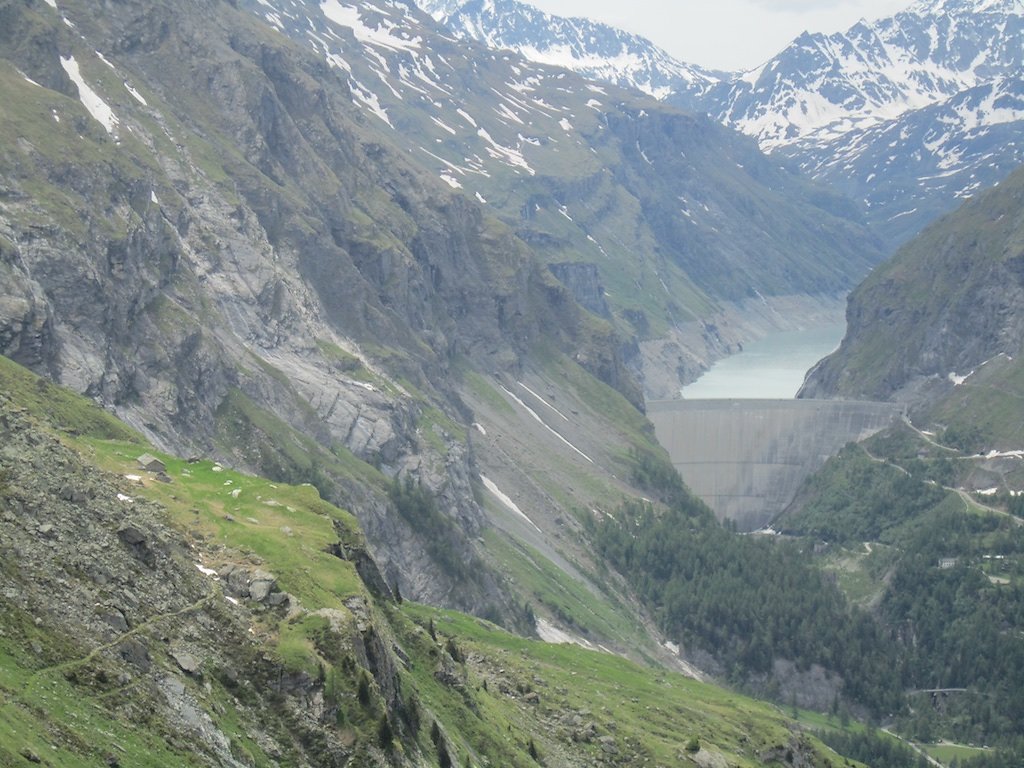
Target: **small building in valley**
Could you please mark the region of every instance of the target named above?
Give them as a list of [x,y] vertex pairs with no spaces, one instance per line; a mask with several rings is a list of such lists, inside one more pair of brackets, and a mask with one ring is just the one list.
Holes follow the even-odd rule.
[[140,467],[147,471],[157,473],[163,473],[166,469],[164,462],[150,454],[146,453],[138,457],[137,461]]

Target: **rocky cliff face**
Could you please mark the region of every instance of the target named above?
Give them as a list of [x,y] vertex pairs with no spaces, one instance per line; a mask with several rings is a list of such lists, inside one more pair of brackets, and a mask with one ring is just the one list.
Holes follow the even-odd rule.
[[[395,572],[420,574],[407,585],[414,596],[454,601],[452,581],[413,544],[417,536],[393,516],[360,462],[419,478],[446,503],[445,516],[456,522],[452,545],[467,554],[484,518],[472,494],[472,454],[450,428],[435,440],[429,422],[466,418],[444,374],[457,359],[490,369],[516,371],[537,341],[609,351],[589,356],[596,372],[638,399],[608,329],[581,322],[582,312],[566,291],[511,233],[460,197],[445,192],[413,166],[350,106],[351,92],[323,61],[310,57],[229,4],[210,2],[173,10],[161,4],[124,3],[107,15],[71,2],[53,6],[4,5],[3,45],[4,136],[18,137],[3,148],[3,224],[0,232],[2,352],[104,403],[164,448],[217,455],[288,478],[317,480],[356,501],[386,565]],[[495,582],[482,571],[481,588],[462,591],[471,605],[502,600]]]
[[811,373],[801,395],[900,400],[919,406],[949,396],[966,378],[990,361],[1019,358],[1024,321],[1024,220],[1024,173],[1018,171],[995,189],[964,205],[961,209],[932,226],[873,274],[851,295],[848,308],[848,332],[839,350],[824,361]]

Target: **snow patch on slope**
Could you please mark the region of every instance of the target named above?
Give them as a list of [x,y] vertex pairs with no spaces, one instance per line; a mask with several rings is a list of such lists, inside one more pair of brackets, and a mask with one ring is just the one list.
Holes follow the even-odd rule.
[[561,629],[545,619],[541,618],[536,618],[536,631],[541,640],[547,643],[554,644],[568,644],[577,645],[586,649],[595,650],[596,646],[584,639]]
[[372,27],[365,23],[357,7],[342,4],[339,0],[322,0],[319,7],[324,16],[338,25],[350,28],[357,40],[365,45],[373,45],[393,50],[418,51],[421,45],[421,39],[417,37],[409,39],[396,35],[397,26],[385,18],[381,17],[380,26]]
[[522,518],[534,528],[539,533],[543,533],[541,529],[516,505],[508,495],[501,491],[495,483],[485,476],[481,475],[481,481],[490,493],[496,497],[505,507]]
[[592,459],[584,453],[554,429],[547,425],[539,415],[516,395],[502,385],[498,385],[502,390],[528,413],[532,418],[543,426],[550,433],[580,456],[590,463],[594,463]]
[[86,82],[81,74],[79,65],[73,55],[66,58],[62,56],[60,60],[63,68],[78,90],[80,101],[93,118],[102,125],[109,134],[113,134],[119,122],[118,118],[110,107]]

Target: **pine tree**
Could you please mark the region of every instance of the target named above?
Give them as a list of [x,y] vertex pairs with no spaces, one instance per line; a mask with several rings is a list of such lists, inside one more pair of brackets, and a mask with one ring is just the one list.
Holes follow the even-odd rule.
[[394,736],[392,728],[388,718],[387,713],[381,716],[378,728],[377,734],[379,746],[388,752],[392,749]]
[[365,670],[361,670],[359,677],[357,691],[357,698],[361,705],[365,707],[369,705],[371,700],[371,695],[369,679]]

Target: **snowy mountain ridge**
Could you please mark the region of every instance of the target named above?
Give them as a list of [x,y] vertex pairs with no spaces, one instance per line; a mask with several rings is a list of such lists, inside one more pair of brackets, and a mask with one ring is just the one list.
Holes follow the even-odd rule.
[[969,3],[934,0],[874,23],[859,22],[843,34],[803,34],[764,65],[706,93],[702,99],[707,110],[721,121],[755,137],[767,152],[786,145],[825,141],[896,118],[909,111],[932,105],[998,77],[1014,77],[1024,72],[1024,19],[1020,14],[1021,0]]
[[932,15],[942,13],[991,13],[1024,14],[1024,0],[920,0],[908,8],[908,12],[923,15]]
[[[512,48],[528,59],[573,69],[587,77],[641,89],[677,107],[707,114],[719,122],[755,138],[764,151],[790,157],[816,179],[829,181],[862,203],[870,219],[897,244],[983,186],[996,183],[1021,157],[1018,146],[1024,142],[1024,110],[1016,96],[1024,70],[1024,0],[918,0],[903,11],[876,21],[860,21],[844,32],[802,34],[763,65],[739,74],[713,73],[679,62],[647,41],[584,20],[553,17],[515,0],[415,0],[461,38],[471,38],[492,48]],[[918,142],[904,151],[904,136]]]
[[706,112],[719,121],[756,138],[765,151],[807,142],[829,142],[849,132],[866,129],[944,100],[997,77],[1011,77],[1024,72],[1024,0],[921,0],[894,16],[873,22],[861,21],[840,34],[804,33],[766,63],[749,71],[730,75],[683,63],[645,39],[586,19],[557,17],[517,0],[417,0],[418,4],[460,37],[473,39],[493,49],[513,49],[531,61],[569,68],[587,77],[641,90],[685,108]]
[[526,3],[512,0],[415,0],[420,7],[461,37],[482,43],[493,49],[510,49],[535,62],[566,68],[587,77],[642,91],[662,100],[683,87],[689,92],[702,92],[728,75],[681,62],[645,38],[584,18],[565,18],[546,13]]
[[781,148],[778,153],[792,157],[808,175],[825,182],[861,201],[879,232],[896,243],[902,241],[964,199],[998,183],[1015,168],[1024,164],[1024,134],[1021,117],[1024,113],[1024,78],[1000,78],[965,90],[948,99],[820,144]]

